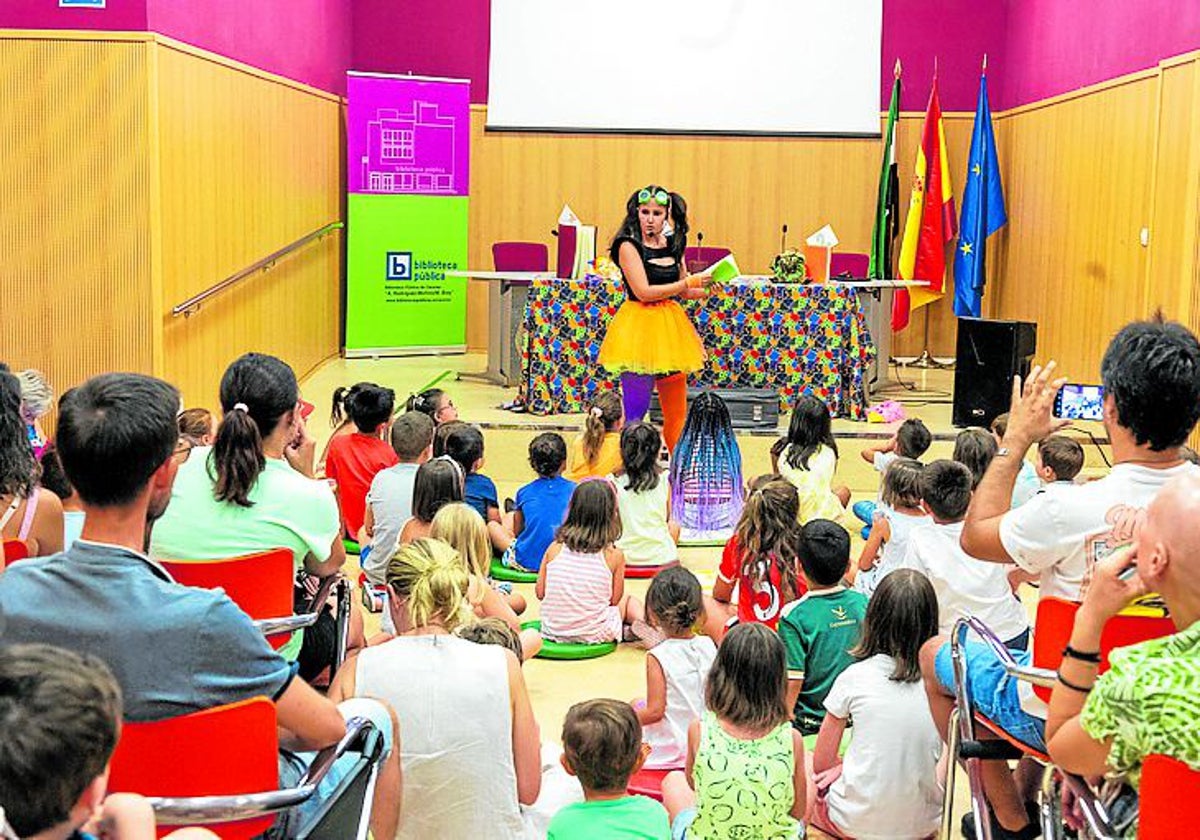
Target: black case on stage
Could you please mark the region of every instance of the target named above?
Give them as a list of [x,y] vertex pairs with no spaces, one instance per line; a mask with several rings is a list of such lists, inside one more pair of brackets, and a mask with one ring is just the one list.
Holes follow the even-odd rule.
[[[733,427],[737,429],[776,429],[779,423],[780,401],[777,392],[765,389],[737,388],[724,389],[716,388],[688,388],[688,404],[705,391],[711,390],[716,393],[726,405],[729,411]],[[653,395],[649,411],[650,421],[661,425],[662,415],[657,392]]]
[[952,417],[953,426],[987,426],[996,416],[1010,410],[1013,376],[1020,375],[1024,379],[1029,373],[1037,342],[1036,323],[968,318],[958,318],[958,329]]

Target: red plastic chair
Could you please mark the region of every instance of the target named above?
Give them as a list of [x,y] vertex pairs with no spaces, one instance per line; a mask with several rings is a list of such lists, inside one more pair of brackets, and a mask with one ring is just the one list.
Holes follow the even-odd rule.
[[515,241],[495,242],[492,247],[493,262],[496,271],[543,272],[548,271],[548,247],[541,243]]
[[643,768],[631,776],[627,790],[628,794],[645,796],[661,802],[663,800],[662,785],[664,778],[672,770],[668,769],[649,769]]
[[292,631],[311,624],[317,619],[315,614],[293,616],[293,591],[294,571],[292,550],[281,548],[227,559],[187,561],[163,560],[161,564],[179,584],[208,589],[221,588],[262,629],[272,647],[278,649],[289,641]]
[[867,254],[848,252],[835,252],[831,255],[830,274],[832,280],[840,277],[854,279],[866,279],[869,271],[869,258]]
[[696,273],[702,271],[731,253],[728,248],[720,247],[693,247],[685,248],[685,264],[689,273]]
[[[1070,638],[1079,603],[1052,597],[1039,599],[1033,639],[1032,661],[1033,667],[1056,671],[1061,663],[1062,653]],[[1163,614],[1149,615],[1133,613],[1122,613],[1109,620],[1103,629],[1100,643],[1101,657],[1100,674],[1107,670],[1109,653],[1115,648],[1127,646],[1174,633],[1176,629],[1172,621]],[[1043,701],[1048,702],[1052,689],[1035,684],[1034,691]]]
[[[152,797],[229,797],[278,791],[278,745],[275,707],[268,699],[259,697],[205,711],[151,723],[125,723],[112,760],[109,791],[133,792]],[[213,824],[209,827],[225,840],[252,838],[269,829],[276,817],[271,813],[250,818]],[[160,828],[160,836],[172,829]]]
[[29,549],[27,544],[23,540],[15,539],[3,539],[3,563],[0,568],[6,565],[29,557]]
[[1161,755],[1150,755],[1143,764],[1139,793],[1139,819],[1138,840],[1174,840],[1195,835],[1200,818],[1200,773],[1177,759]]

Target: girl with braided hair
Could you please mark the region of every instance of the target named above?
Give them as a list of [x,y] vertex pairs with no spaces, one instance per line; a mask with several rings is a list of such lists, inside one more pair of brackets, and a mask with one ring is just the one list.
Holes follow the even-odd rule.
[[723,400],[714,391],[704,391],[689,408],[683,430],[671,459],[670,468],[671,519],[680,524],[684,540],[729,539],[740,518],[744,503],[744,491],[741,455],[728,410]]
[[706,355],[699,336],[676,298],[697,299],[705,297],[711,277],[706,274],[689,275],[684,261],[688,228],[686,204],[681,196],[656,185],[650,185],[631,194],[626,205],[626,216],[611,244],[610,257],[621,268],[627,297],[610,323],[598,356],[599,365],[620,376],[626,423],[640,422],[648,411],[652,393],[657,385],[663,413],[663,434],[669,449],[674,449],[685,421],[687,397],[686,375],[702,368]]
[[694,574],[680,565],[661,570],[651,582],[645,599],[648,621],[663,638],[651,647],[646,658],[647,700],[634,703],[638,718],[643,727],[643,741],[653,748],[644,766],[648,768],[671,769],[684,767],[687,754],[687,730],[692,721],[700,718],[704,710],[704,684],[717,653],[713,639],[695,634],[695,627],[703,621],[704,609],[701,587]]

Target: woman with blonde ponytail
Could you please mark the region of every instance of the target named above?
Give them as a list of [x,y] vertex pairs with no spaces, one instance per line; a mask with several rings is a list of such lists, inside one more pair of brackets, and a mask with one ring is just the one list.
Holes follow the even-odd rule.
[[403,820],[397,838],[459,837],[524,838],[520,804],[533,805],[541,788],[539,734],[519,662],[513,651],[493,645],[481,645],[451,635],[456,627],[472,619],[465,602],[469,577],[461,555],[445,541],[422,537],[397,549],[387,566],[388,606],[399,635],[386,643],[365,649],[337,674],[329,694],[335,702],[352,697],[376,697],[389,703],[396,712],[402,737],[401,754],[404,782]]
[[563,477],[571,481],[578,482],[588,478],[602,478],[616,471],[621,467],[620,434],[624,424],[624,415],[621,398],[614,390],[598,392],[587,405],[583,431],[572,441],[568,455],[568,465]]

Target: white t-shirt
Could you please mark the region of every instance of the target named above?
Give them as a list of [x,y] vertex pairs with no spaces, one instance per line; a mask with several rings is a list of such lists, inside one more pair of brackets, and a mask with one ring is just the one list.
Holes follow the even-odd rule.
[[869,570],[860,572],[855,578],[854,588],[870,597],[886,575],[895,569],[903,567],[906,558],[911,533],[932,522],[930,516],[904,514],[882,504],[877,510],[885,516],[889,523],[890,537],[884,544],[874,566]]
[[958,618],[973,616],[980,620],[1004,642],[1021,635],[1029,626],[1026,612],[1018,599],[1013,595],[1007,576],[1013,566],[979,560],[968,555],[959,545],[964,523],[960,522],[945,524],[930,523],[913,529],[903,566],[921,571],[930,581],[937,595],[939,607],[939,633],[949,634]]
[[1026,571],[1040,575],[1040,597],[1056,597],[1081,601],[1093,564],[1117,548],[1129,544],[1145,516],[1145,508],[1166,482],[1176,477],[1200,472],[1200,467],[1187,463],[1165,469],[1156,469],[1129,463],[1116,464],[1107,476],[1096,481],[1074,486],[1052,484],[1023,505],[1005,514],[1000,521],[999,536],[1004,548],[1017,565]]
[[876,471],[880,473],[884,473],[889,465],[899,457],[895,452],[875,452],[873,458],[873,466]]
[[944,791],[938,781],[936,767],[943,744],[932,719],[922,681],[907,683],[890,680],[895,664],[890,656],[880,654],[849,666],[835,681],[824,703],[826,710],[839,718],[853,717],[853,737],[844,757],[842,774],[832,785],[826,797],[830,819],[847,835],[864,840],[929,837],[939,831]]

